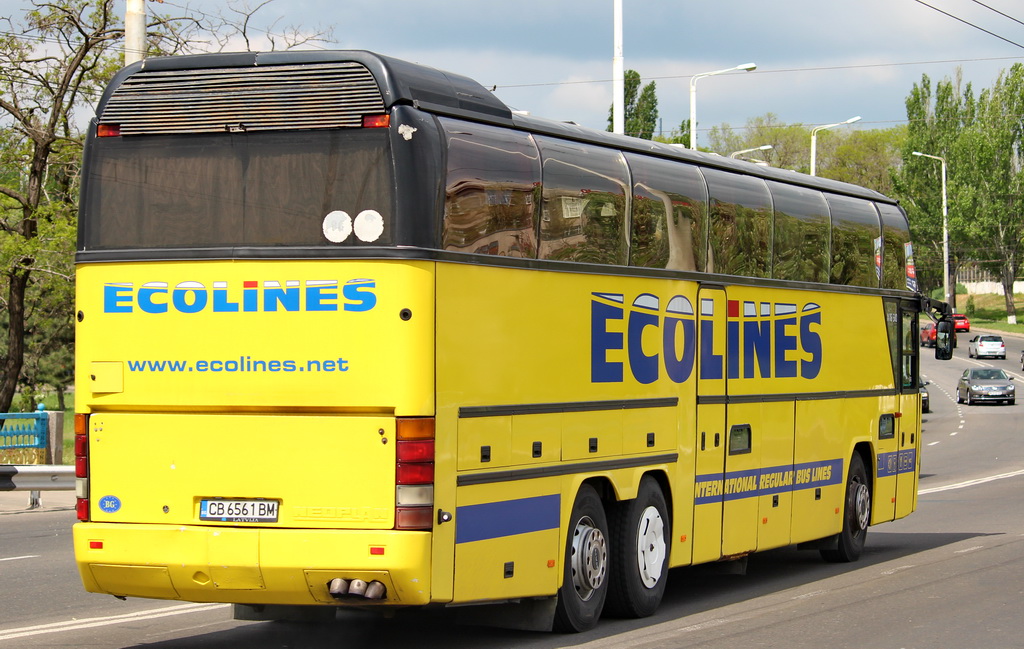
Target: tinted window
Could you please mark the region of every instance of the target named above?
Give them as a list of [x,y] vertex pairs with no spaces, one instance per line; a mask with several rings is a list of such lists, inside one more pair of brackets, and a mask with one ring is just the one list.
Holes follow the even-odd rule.
[[908,289],[906,258],[907,246],[910,242],[909,228],[905,214],[896,206],[885,204],[876,204],[881,217],[884,244],[883,249],[883,269],[882,284],[883,288]]
[[778,279],[817,282],[829,282],[829,264],[830,224],[828,206],[820,191],[768,181],[768,186],[771,191],[774,209],[774,256],[772,276]]
[[534,217],[540,183],[540,158],[532,139],[528,134],[510,130],[441,118],[448,147],[445,207],[443,233],[443,249],[518,257],[534,257],[536,253]]
[[536,137],[543,161],[542,215],[540,237],[540,257],[544,259],[610,264],[626,264],[628,250],[626,220],[627,171],[622,154],[609,149],[540,137]]
[[832,221],[832,254],[831,277],[832,283],[869,287],[879,287],[879,275],[880,269],[876,267],[876,252],[880,253],[881,247],[879,219],[873,203],[862,199],[832,195],[827,195]]
[[772,252],[771,200],[766,185],[761,179],[706,168],[703,172],[708,185],[710,201],[709,254],[707,270],[711,272],[754,277],[769,277]]
[[393,244],[393,185],[387,129],[351,129],[228,135],[147,136],[94,139],[86,161],[82,201],[82,249],[306,245],[337,245],[325,239],[324,220],[330,212],[343,211],[352,219],[365,211],[376,211],[383,219],[383,231],[372,242],[361,239],[351,232],[342,244]]
[[707,190],[700,172],[692,165],[634,155],[626,154],[633,180],[632,230],[630,260],[631,265],[676,270],[705,270],[706,238]]

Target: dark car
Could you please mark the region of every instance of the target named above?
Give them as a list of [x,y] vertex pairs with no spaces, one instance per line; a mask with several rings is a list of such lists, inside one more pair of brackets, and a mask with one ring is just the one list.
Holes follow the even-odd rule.
[[920,334],[920,343],[922,347],[935,347],[936,343],[936,328],[935,324],[931,322],[927,322],[921,327]]
[[954,328],[956,332],[964,331],[965,332],[970,332],[970,323],[968,317],[963,314],[957,314],[952,314],[952,319],[954,323]]
[[921,381],[919,388],[920,393],[921,397],[921,408],[923,413],[930,413],[930,398],[929,393],[926,386],[930,382],[926,381]]
[[1012,379],[1001,369],[978,368],[965,370],[958,383],[956,390],[957,402],[971,405],[979,401],[1001,401],[1012,405],[1015,401],[1015,386]]

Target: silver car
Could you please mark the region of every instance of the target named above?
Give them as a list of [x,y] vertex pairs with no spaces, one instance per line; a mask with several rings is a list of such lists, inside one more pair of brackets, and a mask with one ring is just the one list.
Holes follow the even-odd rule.
[[1000,335],[976,335],[969,341],[968,352],[968,356],[980,358],[985,357],[990,357],[1006,359],[1005,343]]
[[969,405],[981,401],[1001,401],[1012,405],[1015,401],[1015,386],[1012,379],[1001,369],[978,368],[965,370],[958,383],[956,393],[958,403],[965,402]]

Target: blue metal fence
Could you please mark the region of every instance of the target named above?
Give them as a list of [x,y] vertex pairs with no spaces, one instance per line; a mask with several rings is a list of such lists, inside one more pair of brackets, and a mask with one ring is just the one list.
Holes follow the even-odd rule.
[[35,413],[0,413],[0,449],[23,448],[46,448],[48,439],[48,414],[44,411],[44,407],[41,403]]

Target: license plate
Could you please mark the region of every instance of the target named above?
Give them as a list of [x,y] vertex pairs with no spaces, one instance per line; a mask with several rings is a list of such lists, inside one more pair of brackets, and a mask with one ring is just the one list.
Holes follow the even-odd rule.
[[200,501],[200,520],[205,521],[230,522],[274,523],[278,520],[279,501],[263,499],[205,499]]

